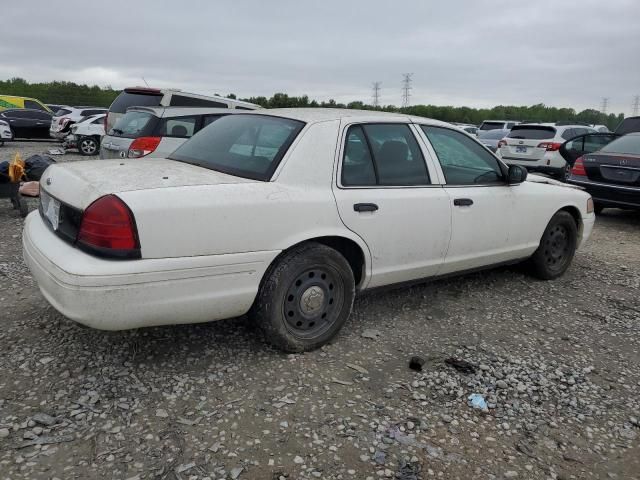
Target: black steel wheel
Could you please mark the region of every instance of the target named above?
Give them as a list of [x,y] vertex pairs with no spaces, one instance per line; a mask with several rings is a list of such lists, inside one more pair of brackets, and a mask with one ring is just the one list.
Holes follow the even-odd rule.
[[305,351],[320,347],[328,342],[335,336],[346,321],[351,312],[355,295],[355,285],[353,273],[349,264],[339,252],[324,245],[310,242],[284,253],[266,273],[250,315],[263,330],[268,341],[284,351],[293,352]]
[[562,275],[568,268],[574,256],[577,245],[577,240],[578,234],[576,222],[572,216],[567,211],[560,211],[555,214],[550,221],[541,239],[539,247],[529,260],[534,274],[541,279],[553,279]]

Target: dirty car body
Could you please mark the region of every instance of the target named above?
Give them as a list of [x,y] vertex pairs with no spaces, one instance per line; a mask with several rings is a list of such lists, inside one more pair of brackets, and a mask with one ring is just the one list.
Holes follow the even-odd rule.
[[594,220],[588,193],[549,181],[509,181],[509,176],[525,169],[507,167],[472,137],[443,122],[405,115],[328,109],[279,109],[225,116],[195,135],[168,158],[105,160],[51,166],[43,176],[41,210],[28,215],[23,235],[24,257],[46,299],[65,316],[91,327],[110,330],[209,321],[251,313],[269,323],[266,330],[277,345],[291,351],[314,348],[330,339],[349,315],[356,291],[520,261],[536,255],[552,221],[559,213],[573,222],[575,248],[588,239]]

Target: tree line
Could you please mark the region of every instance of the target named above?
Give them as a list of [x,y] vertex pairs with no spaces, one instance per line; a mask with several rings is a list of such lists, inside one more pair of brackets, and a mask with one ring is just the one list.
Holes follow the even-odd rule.
[[[357,101],[344,104],[334,100],[322,101],[310,100],[308,96],[290,96],[285,93],[275,93],[272,97],[259,96],[240,99],[266,108],[305,107],[342,108],[373,110],[403,113],[451,122],[469,123],[478,125],[484,120],[498,119],[543,122],[570,121],[607,125],[612,130],[623,120],[624,114],[604,114],[594,109],[587,109],[579,112],[572,108],[560,108],[539,104],[528,106],[498,106],[491,108],[481,108],[427,105],[416,105],[405,107],[390,105],[376,107]],[[31,83],[21,78],[12,78],[8,80],[0,80],[0,95],[12,95],[36,98],[45,103],[72,105],[86,105],[108,107],[120,92],[109,87],[91,86],[62,81]],[[235,94],[228,94],[227,98],[237,98]]]

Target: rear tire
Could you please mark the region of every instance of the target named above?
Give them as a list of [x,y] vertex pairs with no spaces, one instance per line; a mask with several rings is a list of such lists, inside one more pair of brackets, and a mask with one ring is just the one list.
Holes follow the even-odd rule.
[[528,262],[532,274],[537,277],[544,280],[549,280],[557,278],[564,274],[570,265],[576,251],[578,234],[576,222],[572,216],[567,211],[558,211],[551,219],[541,239],[539,247],[530,258]]
[[321,244],[311,242],[294,248],[281,256],[270,268],[263,279],[258,295],[249,315],[262,330],[267,341],[283,351],[290,352],[300,352],[315,349],[329,342],[343,326],[352,310],[355,293],[354,275],[346,259],[334,249]]

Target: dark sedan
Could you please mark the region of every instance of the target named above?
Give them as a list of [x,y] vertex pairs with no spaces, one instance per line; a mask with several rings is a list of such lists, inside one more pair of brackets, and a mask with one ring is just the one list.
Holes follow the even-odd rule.
[[640,133],[630,133],[612,141],[593,153],[587,153],[576,159],[567,181],[585,188],[593,197],[596,213],[601,212],[603,208],[610,207],[640,209]]
[[49,138],[49,130],[51,123],[52,114],[41,110],[31,109],[7,109],[0,112],[0,119],[8,123],[12,133],[12,138]]

